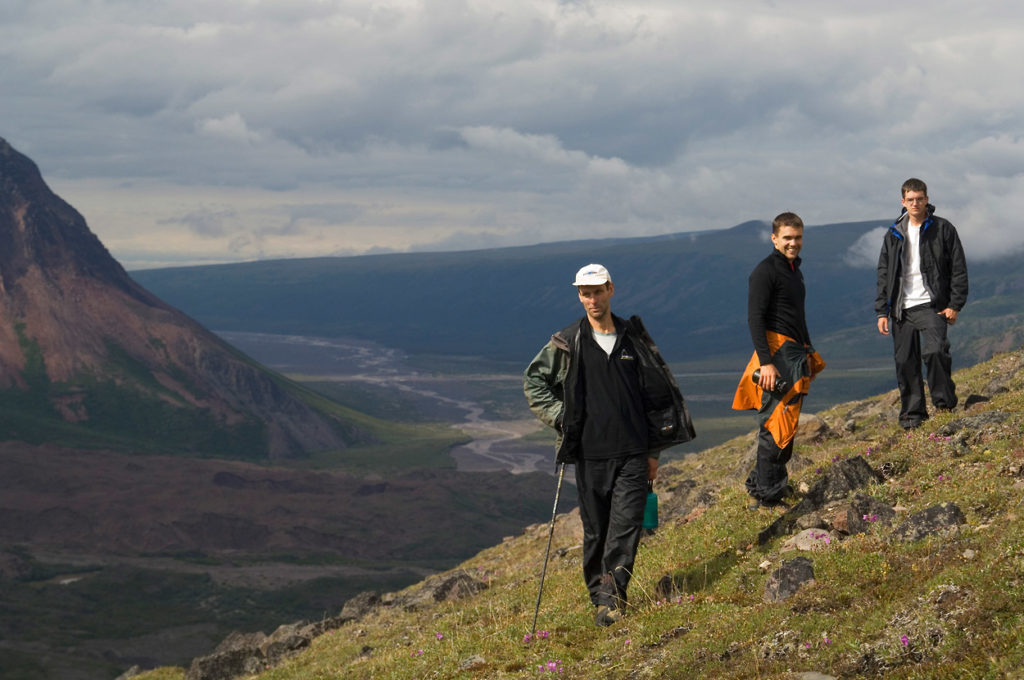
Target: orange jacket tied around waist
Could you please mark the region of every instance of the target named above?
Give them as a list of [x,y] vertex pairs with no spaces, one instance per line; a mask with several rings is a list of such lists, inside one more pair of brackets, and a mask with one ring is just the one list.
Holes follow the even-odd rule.
[[791,387],[780,399],[772,395],[766,405],[763,400],[763,389],[751,379],[753,372],[761,365],[755,351],[745,368],[734,397],[732,408],[736,410],[761,410],[766,407],[771,409],[763,425],[772,435],[778,448],[785,448],[793,439],[797,429],[802,402],[802,396],[808,393],[811,380],[824,369],[826,364],[820,355],[809,346],[804,345],[802,354],[797,355],[804,360],[792,361],[790,352],[778,353],[785,343],[796,345],[796,341],[789,337],[773,331],[767,331],[766,336],[773,358],[773,362],[779,370],[782,378],[790,382]]

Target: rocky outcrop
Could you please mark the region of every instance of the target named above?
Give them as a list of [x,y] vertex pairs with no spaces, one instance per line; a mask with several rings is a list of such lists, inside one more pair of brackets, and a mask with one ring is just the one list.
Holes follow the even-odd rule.
[[381,599],[384,606],[397,607],[411,611],[420,609],[438,602],[456,600],[471,596],[487,588],[487,584],[464,571],[459,571],[452,573],[430,576],[417,587],[396,595],[388,595]]
[[[237,677],[260,673],[299,653],[310,645],[313,639],[350,622],[358,621],[383,607],[395,607],[413,611],[444,601],[451,601],[469,597],[488,587],[485,583],[464,571],[432,575],[416,586],[400,593],[389,593],[382,597],[372,592],[361,593],[347,601],[338,616],[314,622],[301,621],[280,626],[271,634],[234,632],[224,639],[211,654],[193,659],[184,680],[230,680]],[[465,670],[478,669],[486,664],[483,658],[475,656],[464,661]],[[364,647],[362,655],[372,654],[372,648]]]
[[801,517],[825,508],[829,503],[847,498],[856,490],[863,488],[874,482],[882,482],[883,476],[871,467],[861,455],[850,459],[839,461],[834,465],[815,483],[798,503],[759,534],[758,543],[764,544],[775,538],[789,533]]
[[305,621],[280,626],[269,636],[262,633],[232,633],[209,655],[194,659],[185,676],[186,680],[226,680],[240,676],[259,673],[296,654],[310,644],[317,628]]

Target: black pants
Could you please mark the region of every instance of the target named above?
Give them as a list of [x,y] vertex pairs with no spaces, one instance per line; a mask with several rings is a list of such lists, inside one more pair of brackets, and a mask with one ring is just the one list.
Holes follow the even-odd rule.
[[933,404],[938,408],[954,408],[957,404],[955,384],[951,377],[952,363],[947,333],[948,323],[931,305],[921,305],[904,310],[902,320],[893,320],[891,329],[894,345],[894,354],[901,405],[899,423],[904,427],[915,427],[928,418],[921,366],[923,360],[927,373],[928,384]]
[[631,577],[640,536],[647,491],[648,469],[647,454],[623,458],[592,460],[580,459],[575,462],[580,511],[583,528],[583,568],[584,578],[593,604],[624,607],[626,602],[626,590]]
[[[750,472],[746,481],[747,492],[755,499],[770,502],[777,501],[785,495],[788,485],[788,472],[786,466],[792,456],[793,448],[793,440],[784,448],[778,447],[773,436],[765,427],[767,419],[777,402],[767,398],[769,393],[765,392],[764,405],[759,413],[759,428],[757,438],[757,450],[755,466]],[[794,400],[803,399],[799,395]]]

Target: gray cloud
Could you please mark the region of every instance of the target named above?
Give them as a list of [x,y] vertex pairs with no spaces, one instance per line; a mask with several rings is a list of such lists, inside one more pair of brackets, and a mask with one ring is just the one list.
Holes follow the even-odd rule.
[[224,236],[225,232],[224,221],[237,216],[232,210],[223,210],[217,211],[203,208],[178,217],[158,220],[157,225],[182,225],[187,227],[195,233],[201,236],[214,237]]
[[[718,228],[795,209],[809,224],[890,217],[898,212],[899,184],[910,175],[923,176],[941,213],[958,225],[970,254],[984,256],[1024,247],[1024,230],[1017,226],[1024,186],[1024,100],[1016,70],[1024,55],[1024,7],[1014,2],[836,2],[739,0],[696,6],[668,0],[438,2],[273,0],[257,3],[199,0],[175,2],[36,0],[5,3],[0,12],[0,134],[37,161],[48,179],[75,205],[87,205],[90,224],[116,255],[142,264],[156,258],[204,261],[346,252],[466,247]],[[132,200],[130,190],[144,186],[156,202]],[[188,234],[171,234],[175,219]]]

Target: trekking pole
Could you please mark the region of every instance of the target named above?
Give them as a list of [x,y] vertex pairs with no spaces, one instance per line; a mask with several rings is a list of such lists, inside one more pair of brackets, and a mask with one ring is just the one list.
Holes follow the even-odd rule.
[[549,530],[547,545],[545,552],[544,561],[537,598],[534,616],[530,634],[531,640],[536,632],[536,628],[546,572],[556,516],[560,492],[566,463],[562,462],[560,465],[553,509]]

